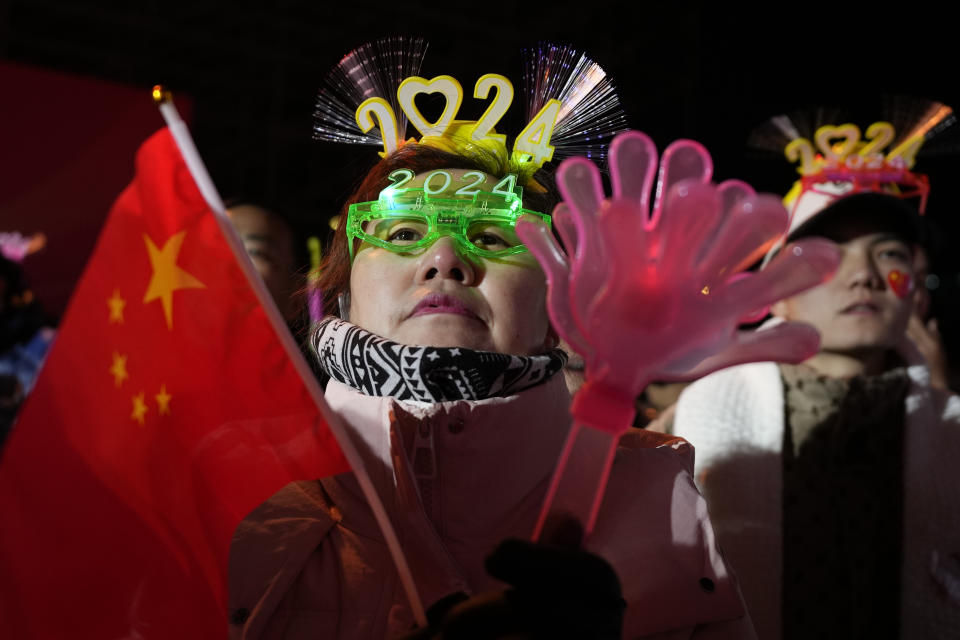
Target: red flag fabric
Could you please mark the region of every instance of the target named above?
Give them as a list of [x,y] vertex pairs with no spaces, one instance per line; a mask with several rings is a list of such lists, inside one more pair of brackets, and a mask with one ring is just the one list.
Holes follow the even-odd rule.
[[185,165],[166,128],[149,138],[138,152],[136,177],[116,201],[67,311],[38,383],[26,402],[0,459],[0,638],[178,639],[227,637],[226,568],[233,528],[255,507],[291,480],[317,478],[348,470],[348,466],[318,408],[306,390]]

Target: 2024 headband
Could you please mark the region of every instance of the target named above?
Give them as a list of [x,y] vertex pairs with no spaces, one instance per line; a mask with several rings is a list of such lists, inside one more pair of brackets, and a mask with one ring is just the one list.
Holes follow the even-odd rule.
[[[381,156],[386,156],[405,144],[418,142],[456,153],[468,153],[478,147],[508,160],[524,182],[545,162],[563,157],[580,156],[597,159],[605,158],[607,144],[616,133],[627,130],[626,120],[612,81],[598,64],[573,47],[545,43],[524,51],[523,95],[526,99],[527,125],[519,132],[511,149],[507,149],[506,135],[496,131],[496,126],[514,103],[515,91],[512,82],[501,74],[483,74],[474,85],[473,98],[491,102],[477,121],[457,120],[464,97],[463,86],[452,76],[442,75],[427,79],[418,75],[428,45],[419,38],[391,37],[367,43],[348,53],[326,78],[318,96],[314,131],[315,139],[382,146]],[[415,103],[419,95],[437,93],[445,97],[444,109],[436,121],[428,122]],[[422,135],[419,141],[406,135],[408,122]]]

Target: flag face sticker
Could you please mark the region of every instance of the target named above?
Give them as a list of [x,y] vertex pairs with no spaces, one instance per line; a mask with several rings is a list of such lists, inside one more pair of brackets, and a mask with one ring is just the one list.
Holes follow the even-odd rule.
[[230,540],[236,525],[254,508],[293,480],[309,480],[349,470],[339,448],[287,355],[165,129],[146,141],[137,156],[137,176],[116,202],[64,318],[42,374],[15,425],[0,462],[0,636],[14,638],[226,638],[227,622],[225,577]]
[[888,273],[887,280],[896,296],[903,299],[910,295],[913,290],[912,279],[910,274],[902,272],[898,270],[893,270]]

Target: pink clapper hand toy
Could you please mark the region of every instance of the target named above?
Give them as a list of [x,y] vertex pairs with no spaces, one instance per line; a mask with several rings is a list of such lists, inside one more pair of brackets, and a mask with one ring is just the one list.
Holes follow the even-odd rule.
[[548,312],[560,336],[585,358],[586,381],[572,402],[573,425],[556,468],[533,538],[538,540],[548,514],[572,515],[582,523],[587,536],[593,528],[619,437],[633,424],[635,400],[649,382],[693,379],[732,365],[755,361],[799,362],[817,352],[819,335],[811,326],[787,323],[762,331],[742,331],[738,326],[756,317],[772,303],[823,282],[831,276],[840,260],[835,246],[826,240],[809,239],[788,246],[760,273],[743,273],[786,232],[789,218],[778,197],[756,193],[746,184],[735,180],[712,185],[712,161],[706,149],[694,141],[678,140],[665,150],[657,179],[652,214],[649,204],[657,166],[657,148],[645,134],[633,131],[618,135],[611,144],[609,159],[613,196],[605,199],[599,170],[585,158],[567,159],[558,168],[557,181],[564,200],[553,212],[554,224],[573,257],[569,260],[545,226],[526,217],[517,225],[518,234],[543,266],[548,280]]

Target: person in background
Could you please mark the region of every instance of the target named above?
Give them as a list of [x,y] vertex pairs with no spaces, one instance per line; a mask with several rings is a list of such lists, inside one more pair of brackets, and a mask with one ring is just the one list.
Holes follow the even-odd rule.
[[927,182],[900,166],[885,167],[900,183],[876,183],[874,176],[850,171],[847,179],[808,174],[795,200],[788,240],[815,235],[833,240],[842,251],[842,261],[831,281],[773,305],[773,320],[807,321],[821,332],[820,352],[801,365],[754,363],[721,370],[694,383],[682,393],[667,431],[683,437],[696,446],[696,478],[706,498],[719,540],[736,570],[760,638],[952,638],[960,627],[960,472],[955,462],[960,454],[960,398],[934,386],[928,364],[915,349],[905,349],[909,322],[915,321],[922,253],[918,207],[902,197]]
[[928,279],[938,277],[930,273],[931,265],[927,250],[919,246],[915,256],[916,283],[914,311],[907,326],[906,336],[919,352],[929,368],[932,386],[944,390],[952,390],[955,394],[960,388],[960,380],[949,359],[939,327],[939,320],[933,313],[931,292],[927,285]]
[[55,334],[52,323],[27,283],[21,263],[29,254],[41,249],[45,243],[45,237],[41,234],[25,237],[18,233],[0,233],[0,447],[10,431],[20,407],[35,382]]
[[253,200],[236,199],[227,203],[227,212],[257,270],[267,287],[283,316],[291,326],[296,325],[303,305],[296,294],[305,286],[304,267],[306,262],[303,251],[299,251],[300,244],[293,228],[279,213]]

